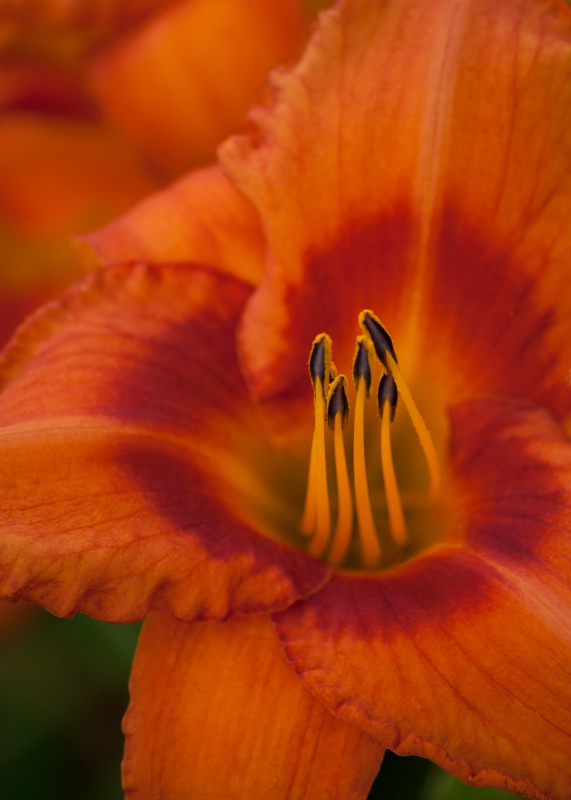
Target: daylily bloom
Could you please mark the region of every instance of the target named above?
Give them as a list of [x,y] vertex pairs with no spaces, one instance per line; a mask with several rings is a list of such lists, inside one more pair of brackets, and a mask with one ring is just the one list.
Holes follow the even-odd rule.
[[221,166],[193,173],[86,240],[104,267],[35,318],[4,353],[0,402],[1,594],[31,599],[60,616],[79,611],[120,623],[147,615],[133,669],[123,779],[128,797],[202,797],[365,798],[385,748],[428,757],[470,784],[498,786],[537,799],[563,800],[571,794],[571,673],[570,603],[571,445],[564,427],[571,409],[568,209],[571,198],[571,9],[561,0],[344,0],[322,16],[298,63],[272,74],[270,99],[221,150]]

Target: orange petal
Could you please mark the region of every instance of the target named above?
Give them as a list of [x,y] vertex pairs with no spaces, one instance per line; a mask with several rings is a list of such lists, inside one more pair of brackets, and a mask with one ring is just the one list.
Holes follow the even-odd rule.
[[337,577],[319,595],[277,616],[277,628],[287,653],[308,687],[337,714],[359,725],[398,753],[425,755],[470,784],[496,786],[539,800],[568,798],[571,781],[571,564],[567,547],[571,525],[571,446],[561,429],[544,410],[522,401],[488,399],[462,405],[454,412],[454,488],[458,520],[448,542],[390,572],[371,577]]
[[66,236],[107,220],[153,190],[155,186],[127,148],[99,126],[85,121],[23,113],[11,113],[0,120],[0,170],[2,177],[0,188],[0,205],[5,222],[34,234]]
[[233,187],[217,166],[192,173],[142,202],[128,213],[99,230],[80,239],[85,257],[104,265],[123,261],[142,260],[153,262],[176,261],[191,261],[209,265],[254,284],[260,283],[264,267],[264,244],[257,216],[249,204]]
[[93,86],[106,115],[114,127],[121,131],[167,175],[174,176],[191,166],[211,161],[217,145],[240,125],[246,112],[261,91],[268,71],[291,50],[300,36],[305,22],[298,0],[194,0],[176,5],[97,58],[93,71]]
[[[271,257],[265,281],[252,301],[243,329],[242,350],[254,391],[261,399],[299,390],[312,337],[326,329],[348,354],[357,328],[354,315],[372,303],[403,349],[423,352],[445,308],[449,322],[463,299],[447,305],[451,278],[465,300],[476,291],[482,328],[493,276],[503,275],[506,296],[511,280],[527,285],[528,297],[514,299],[494,328],[525,327],[527,304],[539,308],[552,323],[541,339],[551,365],[545,381],[559,390],[571,357],[570,294],[560,290],[567,278],[570,241],[568,211],[571,195],[571,9],[556,0],[482,0],[419,2],[412,0],[342,2],[324,14],[298,66],[272,75],[273,102],[251,113],[246,132],[222,146],[222,166],[258,209],[268,236]],[[512,362],[500,360],[492,378],[508,384],[503,371],[515,376]],[[480,286],[480,262],[487,257],[485,281]],[[266,348],[256,347],[263,329]],[[528,354],[518,352],[518,369]],[[561,414],[560,396],[552,406]],[[293,343],[285,354],[282,341]]]
[[223,623],[185,624],[154,613],[145,622],[136,654],[130,686],[131,703],[123,724],[127,738],[123,775],[127,798],[193,797],[203,800],[248,800],[255,797],[275,800],[357,800],[366,798],[384,753],[380,745],[362,731],[332,715],[305,687],[290,668],[267,617],[236,619]]
[[250,612],[284,607],[322,585],[329,573],[324,565],[252,531],[233,503],[239,481],[256,492],[248,464],[260,451],[262,437],[235,358],[234,329],[250,288],[237,280],[186,265],[153,267],[139,265],[106,269],[93,275],[30,321],[6,352],[0,375],[4,386],[0,399],[0,482],[2,499],[0,549],[0,596],[26,597],[63,616],[79,610],[105,620],[124,621],[141,617],[152,607],[171,612],[180,618],[224,618],[233,611]]
[[15,291],[7,290],[5,286],[0,285],[0,348],[5,346],[21,322],[51,296],[49,291],[57,289],[57,278],[51,285],[49,281],[39,286],[36,291]]

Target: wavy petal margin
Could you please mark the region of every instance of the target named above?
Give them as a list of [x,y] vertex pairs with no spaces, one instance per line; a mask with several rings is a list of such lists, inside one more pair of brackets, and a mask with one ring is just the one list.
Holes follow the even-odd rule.
[[[468,302],[471,322],[476,317],[481,379],[477,390],[529,394],[562,417],[570,409],[566,381],[571,356],[570,293],[561,291],[567,280],[571,240],[568,214],[571,192],[571,9],[562,0],[433,0],[389,0],[383,3],[351,0],[324,13],[298,65],[272,75],[273,99],[265,108],[253,110],[244,134],[230,140],[221,150],[222,166],[257,208],[268,237],[270,253],[266,278],[248,306],[241,332],[241,352],[253,390],[260,399],[289,402],[306,387],[305,358],[314,335],[325,329],[333,338],[343,364],[353,351],[357,312],[373,304],[402,351],[423,361],[440,327],[443,341],[453,342]],[[540,353],[543,380],[537,382],[525,367]],[[460,385],[474,377],[451,354],[450,373],[461,366]],[[263,330],[267,347],[255,347]],[[500,302],[494,303],[498,281]]]
[[332,715],[305,687],[287,663],[268,617],[252,617],[220,623],[185,624],[153,613],[144,623],[130,682],[131,702],[125,719],[126,749],[123,771],[124,786],[128,800],[186,797],[216,800],[244,800],[248,798],[270,798],[278,800],[364,800],[382,760],[383,748],[363,731]]
[[526,402],[492,398],[465,404],[454,411],[453,470],[459,515],[454,539],[391,572],[370,578],[337,577],[319,595],[275,617],[276,627],[287,654],[307,686],[338,715],[362,727],[397,753],[427,756],[469,784],[497,786],[539,800],[568,798],[571,780],[571,570],[568,542],[571,534],[571,445],[556,422],[543,410]]
[[77,239],[82,254],[88,265],[103,265],[138,260],[156,263],[172,261],[201,263],[235,276],[256,286],[263,276],[265,257],[265,245],[258,217],[252,207],[234,188],[218,167],[214,166],[193,172],[146,199],[124,215],[92,233]]
[[0,576],[0,596],[28,598],[61,616],[80,611],[108,621],[125,621],[143,617],[151,606],[184,619],[223,618],[234,612],[252,612],[285,607],[323,585],[329,569],[302,554],[263,537],[238,518],[232,502],[234,482],[244,479],[249,464],[239,456],[261,436],[245,386],[236,364],[234,338],[237,319],[250,287],[232,278],[188,265],[136,265],[105,269],[70,290],[61,302],[49,307],[24,327],[5,355],[1,371],[4,389],[0,397]]

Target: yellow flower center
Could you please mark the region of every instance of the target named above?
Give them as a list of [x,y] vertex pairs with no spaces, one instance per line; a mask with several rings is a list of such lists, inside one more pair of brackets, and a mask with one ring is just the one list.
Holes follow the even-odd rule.
[[[386,561],[375,517],[384,516],[392,544],[403,551],[409,546],[410,540],[404,506],[414,509],[434,506],[441,495],[442,477],[439,459],[430,433],[415,403],[400,369],[391,337],[373,311],[365,310],[358,317],[363,334],[357,338],[352,370],[356,393],[353,427],[353,494],[351,488],[346,458],[344,430],[350,414],[345,375],[338,375],[332,359],[332,341],[325,332],[317,336],[312,345],[309,361],[309,371],[314,390],[315,422],[304,511],[300,526],[301,532],[310,539],[308,550],[310,554],[336,566],[351,565],[357,560],[368,569],[377,569]],[[428,486],[425,491],[404,493],[399,490],[393,459],[391,433],[399,395],[406,407],[427,466]],[[366,462],[366,404],[370,396],[375,357],[383,369],[377,388],[378,432],[382,488],[373,480],[377,514],[373,513],[370,482]],[[326,422],[333,433],[336,497],[335,525],[333,529],[328,476]],[[360,556],[355,557],[355,538],[360,549]],[[388,560],[396,560],[393,553]]]

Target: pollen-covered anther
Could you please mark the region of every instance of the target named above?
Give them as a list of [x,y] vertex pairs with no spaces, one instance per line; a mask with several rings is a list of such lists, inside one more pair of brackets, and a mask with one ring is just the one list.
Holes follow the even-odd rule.
[[363,310],[359,316],[359,323],[364,333],[370,338],[376,354],[379,359],[387,371],[391,372],[389,364],[389,356],[396,364],[398,361],[392,339],[376,315],[371,310]]
[[356,344],[356,348],[352,368],[352,373],[355,386],[358,386],[359,381],[362,380],[364,384],[366,396],[369,398],[372,381],[372,364],[373,354],[370,339],[364,335],[357,337]]
[[329,387],[326,406],[326,414],[329,426],[331,430],[335,430],[335,427],[339,427],[344,428],[349,415],[349,405],[345,388],[346,380],[345,375],[338,375],[332,381]]
[[377,397],[379,415],[381,419],[388,414],[390,422],[394,421],[398,399],[398,391],[393,376],[385,372],[382,376],[379,382]]
[[321,333],[313,340],[309,358],[308,366],[312,383],[315,391],[317,381],[320,381],[323,387],[324,387],[329,377],[332,364],[332,342],[330,337],[325,333]]

